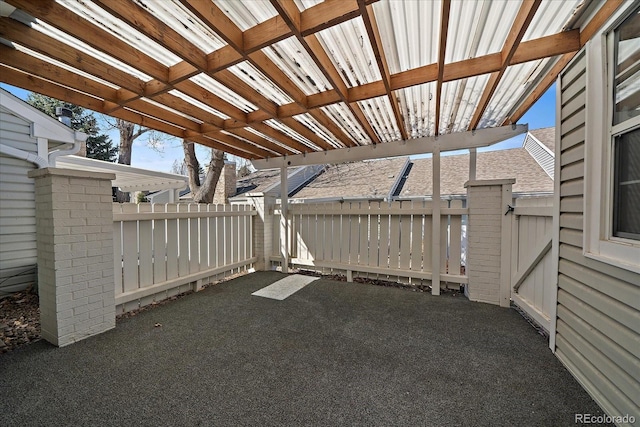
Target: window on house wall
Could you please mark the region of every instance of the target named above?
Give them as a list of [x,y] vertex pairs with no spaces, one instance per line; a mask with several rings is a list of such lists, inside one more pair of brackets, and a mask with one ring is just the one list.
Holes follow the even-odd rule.
[[640,274],[640,9],[637,2],[623,2],[622,6],[603,27],[603,32],[588,41],[585,50],[586,81],[585,102],[585,179],[583,255]]
[[611,87],[613,91],[611,134],[612,142],[612,191],[613,199],[611,217],[611,235],[619,238],[640,240],[640,45],[640,7],[629,15],[610,35],[612,46],[610,47],[613,58],[611,70]]

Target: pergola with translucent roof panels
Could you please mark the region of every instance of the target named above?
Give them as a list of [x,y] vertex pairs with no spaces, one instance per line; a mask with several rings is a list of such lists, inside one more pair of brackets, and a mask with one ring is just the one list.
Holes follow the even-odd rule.
[[[258,169],[281,167],[282,188],[287,188],[287,166],[352,161],[433,152],[433,199],[439,200],[440,152],[461,149],[470,149],[470,180],[475,179],[475,149],[527,131],[527,125],[515,125],[525,112],[538,100],[570,60],[616,10],[623,1],[483,0],[472,1],[364,0],[6,0],[0,3],[0,81],[59,99],[251,160]],[[433,266],[439,266],[440,205],[433,203]],[[286,233],[287,200],[283,197],[281,210]],[[287,250],[285,246],[283,268],[286,272]]]
[[[483,130],[514,124],[553,82],[558,73],[602,21],[621,1],[608,1],[599,9],[583,0],[555,1],[528,0],[524,1],[262,0],[59,0],[7,0],[0,4],[0,81],[37,92],[252,160],[258,168],[315,162],[331,162],[477,147],[523,132],[525,127],[505,128],[493,133]],[[581,17],[595,14],[591,24],[580,27]]]

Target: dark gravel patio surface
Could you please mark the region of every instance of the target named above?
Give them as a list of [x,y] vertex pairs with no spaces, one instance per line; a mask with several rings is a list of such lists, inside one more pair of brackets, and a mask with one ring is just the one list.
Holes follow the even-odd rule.
[[548,349],[545,339],[513,310],[467,301],[463,296],[435,296],[398,289],[320,279],[282,302],[249,295],[283,277],[279,272],[249,274],[120,321],[115,330],[60,349],[42,341],[0,356],[0,424],[4,426],[124,426],[131,425],[250,426],[281,425],[480,426],[485,425],[574,426],[574,413],[601,414],[600,409]]

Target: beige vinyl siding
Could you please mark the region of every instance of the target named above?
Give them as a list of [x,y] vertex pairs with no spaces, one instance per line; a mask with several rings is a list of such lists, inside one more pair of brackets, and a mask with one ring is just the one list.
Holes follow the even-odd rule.
[[[21,289],[36,281],[36,274],[34,268],[37,262],[36,255],[35,197],[33,180],[27,177],[27,172],[35,168],[32,163],[11,157],[0,155],[0,292],[9,292]],[[37,153],[37,140],[30,136],[30,123],[12,113],[4,108],[0,108],[0,143],[29,152]]]
[[634,415],[639,422],[640,409],[637,404],[640,393],[640,275],[583,256],[583,246],[585,178],[585,111],[584,102],[587,84],[585,54],[583,50],[568,67],[560,78],[561,116],[560,159],[560,215],[556,352],[559,358],[609,415]]

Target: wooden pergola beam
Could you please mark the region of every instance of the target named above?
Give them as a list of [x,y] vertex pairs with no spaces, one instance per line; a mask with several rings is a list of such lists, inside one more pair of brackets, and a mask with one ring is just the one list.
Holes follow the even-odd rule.
[[451,1],[449,0],[443,0],[441,11],[441,19],[439,44],[438,61],[437,65],[438,67],[438,73],[436,87],[436,113],[434,134],[439,136],[441,109],[441,99],[444,74],[445,63],[446,45],[449,21]]
[[[247,60],[298,105],[300,106],[303,112],[307,112],[307,97],[301,89],[272,61],[261,51],[257,51],[247,54],[240,43],[235,42],[229,44],[239,55]],[[241,34],[240,29],[230,20],[218,18],[220,14],[225,15],[218,7],[212,4],[205,5],[197,0],[181,0],[184,5],[206,25],[219,34],[223,31],[227,31],[232,34],[232,38],[236,38],[237,34]],[[265,106],[263,97],[251,89],[245,88],[242,95],[247,100],[254,103],[270,114],[271,118],[278,118],[277,112]],[[333,135],[346,145],[351,141],[343,132],[339,131]],[[240,83],[236,81],[236,85],[226,85],[237,89]],[[314,112],[318,116],[322,117],[326,115],[321,112]],[[223,71],[212,76],[217,79]],[[229,73],[224,78],[230,79]]]
[[[365,132],[374,144],[379,143],[379,138],[357,103],[350,103],[348,99],[348,89],[339,72],[326,52],[315,34],[308,35],[307,37],[303,37],[300,29],[301,21],[301,14],[295,3],[289,0],[272,0],[271,3],[290,28],[293,33],[322,73],[329,82],[339,96],[341,100],[349,109],[355,118],[357,123],[363,128]],[[304,105],[307,109],[309,105]]]
[[520,8],[501,51],[501,65],[499,70],[492,73],[480,99],[479,103],[476,107],[474,114],[469,125],[468,130],[476,129],[505,71],[510,64],[511,60],[515,53],[519,44],[541,3],[541,0],[524,0]]
[[384,51],[381,37],[372,6],[367,6],[365,0],[359,0],[358,2],[363,20],[377,64],[381,76],[385,91],[393,112],[397,126],[404,141],[409,138],[402,114],[401,113],[398,101],[392,92],[390,80],[391,75]]
[[[576,38],[575,34],[577,33],[578,44],[577,48],[572,51],[565,53],[556,63],[530,94],[502,124],[516,123],[530,109],[555,81],[558,75],[571,60],[575,56],[577,52],[609,19],[624,2],[624,0],[609,0],[602,6],[581,32],[578,30],[571,31],[572,35],[572,41]],[[524,42],[522,46],[531,42]]]

